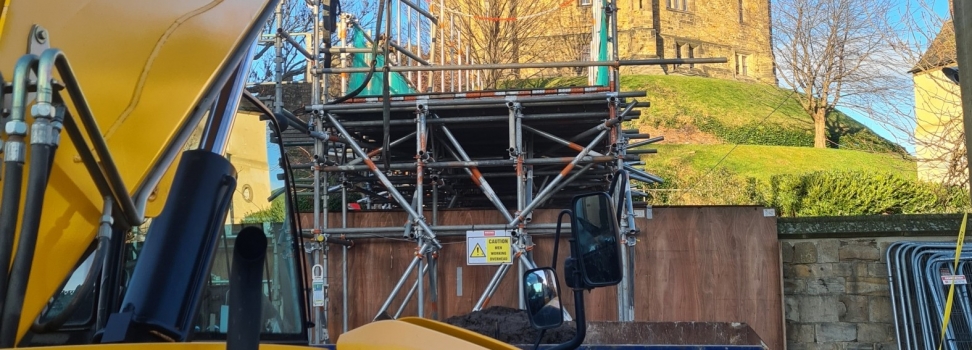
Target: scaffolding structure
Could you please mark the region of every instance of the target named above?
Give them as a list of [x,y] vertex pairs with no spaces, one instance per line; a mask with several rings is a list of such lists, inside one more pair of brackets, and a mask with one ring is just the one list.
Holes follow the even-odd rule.
[[[618,68],[627,65],[725,63],[726,58],[621,60],[618,56],[615,0],[605,0],[596,13],[592,61],[491,64],[472,60],[460,30],[439,24],[446,14],[444,0],[438,0],[437,15],[419,0],[379,0],[375,33],[363,29],[352,15],[327,12],[337,6],[327,1],[307,0],[315,20],[308,44],[303,46],[281,27],[272,40],[275,51],[275,92],[272,101],[274,112],[288,120],[292,128],[279,136],[282,148],[312,151],[310,161],[289,164],[299,174],[295,185],[313,200],[313,226],[306,229],[308,261],[322,272],[323,291],[307,297],[315,302],[311,344],[329,343],[329,316],[342,315],[342,330],[347,331],[347,239],[388,237],[412,239],[418,252],[374,317],[400,317],[407,302],[417,294],[418,316],[425,317],[425,294],[435,303],[438,283],[434,277],[440,237],[463,234],[468,230],[506,230],[513,233],[514,263],[499,266],[488,286],[481,293],[473,311],[484,308],[504,277],[515,265],[520,273],[534,267],[531,234],[552,232],[554,223],[532,223],[532,212],[539,208],[565,208],[574,195],[594,191],[608,192],[618,202],[623,240],[624,278],[618,290],[619,321],[634,321],[631,254],[636,243],[631,181],[662,182],[661,178],[639,169],[641,155],[656,152],[642,147],[664,139],[623,129],[623,123],[639,117],[646,91],[620,92]],[[495,69],[554,68],[589,67],[591,87],[482,91],[482,72]],[[292,44],[309,62],[310,103],[302,106],[283,106],[283,47]],[[410,218],[404,227],[347,227],[349,197],[354,192],[362,209],[406,211]],[[503,215],[507,224],[459,226],[439,225],[439,208],[493,208]],[[343,310],[327,310],[329,263],[342,263]],[[330,197],[341,196],[341,228],[332,228],[328,221]],[[413,273],[418,276],[396,312],[390,312],[392,302]],[[411,92],[391,94],[390,80],[405,79]],[[380,83],[381,95],[361,96],[366,84]],[[365,36],[370,47],[352,46],[351,33]],[[373,62],[369,67],[351,67],[356,54]],[[361,86],[350,85],[353,74],[366,75]],[[276,24],[282,23],[282,7],[277,10]],[[340,97],[332,100],[328,91],[340,91]],[[375,54],[385,59],[377,66]]]

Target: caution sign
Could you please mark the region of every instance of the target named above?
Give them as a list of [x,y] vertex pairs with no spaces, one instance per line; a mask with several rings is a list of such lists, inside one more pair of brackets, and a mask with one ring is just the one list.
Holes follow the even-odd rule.
[[495,265],[508,264],[512,263],[512,240],[511,233],[507,231],[466,231],[467,245],[467,265]]
[[481,247],[481,245],[477,243],[474,248],[471,254],[470,253],[470,257],[477,258],[482,258],[486,257],[486,255]]

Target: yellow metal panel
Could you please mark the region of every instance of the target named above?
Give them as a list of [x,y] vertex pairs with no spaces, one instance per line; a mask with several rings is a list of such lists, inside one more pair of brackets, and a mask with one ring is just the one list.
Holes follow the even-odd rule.
[[[232,50],[240,44],[245,32],[254,24],[255,18],[267,7],[268,0],[197,0],[137,1],[91,0],[85,1],[13,0],[5,12],[0,43],[0,68],[10,80],[15,61],[26,52],[28,31],[35,23],[48,29],[51,47],[62,49],[73,67],[128,188],[132,190],[145,180],[149,169],[222,67],[226,66]],[[101,205],[100,195],[77,157],[77,152],[65,135],[56,156],[44,209],[38,242],[18,335],[19,339],[93,239]]]
[[[370,350],[377,349],[400,350],[449,349],[457,350],[504,349],[514,350],[519,348],[476,334],[459,334],[468,331],[440,323],[441,327],[429,325],[437,322],[429,320],[425,322],[410,322],[391,320],[386,320],[370,323],[340,335],[337,344],[338,350]],[[478,336],[479,339],[473,339],[472,336]]]
[[[194,342],[192,343],[149,343],[127,344],[123,343],[111,344],[101,344],[81,345],[59,346],[31,347],[31,349],[44,350],[125,350],[134,348],[142,350],[226,350],[226,343],[222,342]],[[302,350],[321,349],[316,347],[271,344],[260,344],[259,349],[264,350]]]
[[519,348],[499,341],[493,338],[462,328],[445,323],[429,319],[417,317],[402,317],[399,321],[410,323],[443,333],[490,349],[498,349],[519,350]]

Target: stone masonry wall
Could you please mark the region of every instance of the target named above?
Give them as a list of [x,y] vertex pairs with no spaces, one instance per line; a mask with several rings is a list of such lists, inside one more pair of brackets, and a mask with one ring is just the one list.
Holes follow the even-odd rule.
[[781,241],[787,348],[791,350],[862,350],[895,349],[894,329],[884,252],[893,239],[847,239],[809,239]]

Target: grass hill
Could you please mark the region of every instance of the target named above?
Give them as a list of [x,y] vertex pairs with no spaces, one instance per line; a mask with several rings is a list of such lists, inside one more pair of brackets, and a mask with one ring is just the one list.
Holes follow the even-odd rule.
[[717,165],[727,169],[738,176],[754,178],[767,183],[774,175],[787,174],[797,174],[818,171],[840,170],[870,172],[887,172],[911,180],[917,180],[915,162],[904,158],[897,154],[877,153],[835,149],[819,149],[803,147],[747,145],[740,145],[733,150],[734,145],[655,145],[658,153],[646,158],[648,171],[655,169],[670,173],[665,175],[679,176],[674,170],[686,167],[702,171],[708,171]]
[[[634,124],[652,134],[665,135],[666,144],[739,144],[808,147],[813,145],[812,123],[800,106],[796,95],[789,91],[765,84],[733,81],[701,77],[673,75],[622,75],[621,86],[624,91],[639,90],[647,91],[651,107],[642,109],[642,118]],[[850,150],[907,155],[903,147],[881,137],[859,122],[837,110],[829,116],[828,127],[829,147]],[[586,86],[586,78],[582,77],[535,79],[517,81],[506,83],[510,87]]]
[[[813,149],[812,123],[803,111],[794,92],[763,84],[684,76],[628,75],[621,79],[622,90],[645,90],[651,106],[643,109],[641,118],[628,124],[625,128],[638,128],[645,133],[665,136],[665,141],[644,147],[658,149],[658,153],[644,156],[644,169],[665,179],[664,184],[638,185],[649,196],[645,199],[653,205],[759,204],[777,207],[785,216],[842,215],[947,212],[970,206],[967,191],[919,182],[917,178],[916,161],[901,146],[881,137],[846,114],[836,111],[827,117],[829,149]],[[586,78],[553,78],[510,82],[504,87],[586,86]]]

